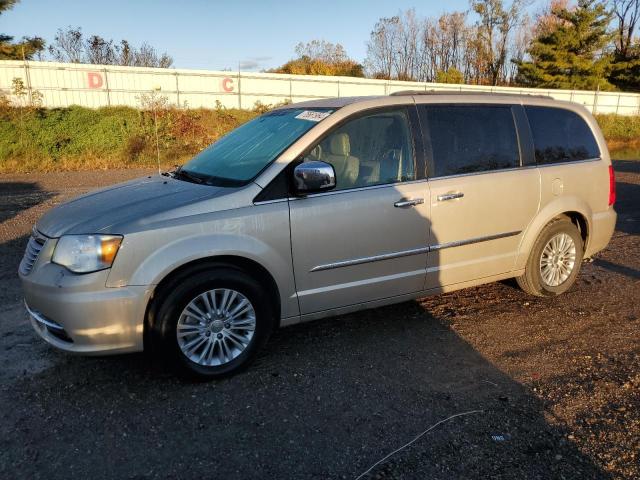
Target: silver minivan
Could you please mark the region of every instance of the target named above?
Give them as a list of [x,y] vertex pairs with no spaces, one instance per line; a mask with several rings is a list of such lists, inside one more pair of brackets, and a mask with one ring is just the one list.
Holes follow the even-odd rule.
[[583,106],[544,97],[484,94],[403,92],[391,96],[328,99],[284,106],[263,115],[234,130],[173,172],[143,178],[95,191],[52,209],[37,222],[19,269],[28,310],[35,330],[50,344],[70,352],[95,355],[151,350],[192,375],[211,378],[234,372],[247,365],[275,328],[514,277],[526,293],[550,297],[565,292],[575,282],[582,261],[607,246],[616,222],[614,178],[608,150],[596,122]]

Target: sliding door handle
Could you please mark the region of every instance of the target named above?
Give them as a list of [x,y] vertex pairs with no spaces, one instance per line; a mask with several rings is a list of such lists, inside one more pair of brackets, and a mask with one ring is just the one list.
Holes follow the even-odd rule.
[[446,201],[460,198],[464,197],[464,193],[460,192],[455,192],[457,193],[450,193],[446,194],[438,195],[437,200],[440,201]]
[[423,198],[416,198],[418,199],[402,200],[398,201],[394,203],[394,207],[400,208],[405,207],[410,207],[425,203]]

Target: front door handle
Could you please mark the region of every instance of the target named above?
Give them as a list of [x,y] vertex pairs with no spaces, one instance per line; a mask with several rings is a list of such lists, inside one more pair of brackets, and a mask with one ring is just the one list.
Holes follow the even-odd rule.
[[460,198],[464,197],[464,193],[460,192],[455,192],[457,193],[450,193],[446,194],[438,195],[437,200],[440,201],[446,201]]
[[405,207],[410,207],[425,203],[423,198],[416,198],[418,199],[401,200],[394,203],[394,207],[400,208]]

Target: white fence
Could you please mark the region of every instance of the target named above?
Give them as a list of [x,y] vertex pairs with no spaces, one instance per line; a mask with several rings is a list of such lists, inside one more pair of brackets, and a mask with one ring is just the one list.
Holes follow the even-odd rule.
[[141,106],[140,95],[159,90],[173,104],[179,106],[214,108],[218,102],[228,108],[252,108],[258,100],[266,105],[287,101],[295,102],[313,99],[347,96],[384,95],[403,90],[441,90],[482,91],[549,95],[553,98],[581,103],[595,113],[616,113],[624,115],[640,114],[640,94],[612,92],[536,89],[375,80],[349,77],[307,76],[264,73],[148,68],[27,61],[0,61],[0,91],[10,95],[13,78],[21,78],[30,96],[34,90],[41,93],[44,107],[60,107],[74,105],[93,107],[116,105]]

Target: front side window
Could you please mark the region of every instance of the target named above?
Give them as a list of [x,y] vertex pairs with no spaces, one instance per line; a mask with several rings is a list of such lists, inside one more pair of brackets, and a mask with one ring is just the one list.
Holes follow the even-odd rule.
[[320,160],[332,164],[336,174],[336,190],[341,190],[366,186],[389,184],[416,179],[414,151],[407,114],[404,108],[368,114],[349,121],[334,130],[322,140],[305,156],[304,161]]
[[526,106],[525,110],[529,121],[534,143],[536,160],[538,164],[550,164],[599,158],[600,154],[598,146],[591,130],[583,119],[574,112],[559,108]]
[[210,184],[226,186],[241,185],[248,182],[257,175],[288,147],[319,122],[331,114],[334,110],[326,109],[311,109],[292,108],[272,111],[246,123],[228,134],[204,150],[182,167],[181,172],[186,176]]
[[423,105],[420,110],[421,122],[427,136],[427,147],[431,147],[432,167],[431,177],[435,177],[465,174],[518,167],[520,163],[519,148],[515,124],[510,106],[492,105]]

